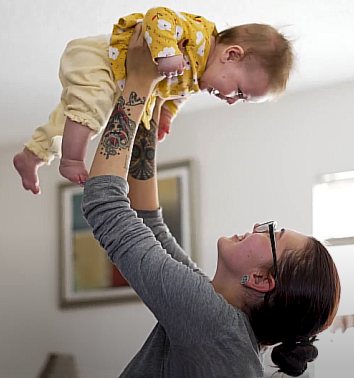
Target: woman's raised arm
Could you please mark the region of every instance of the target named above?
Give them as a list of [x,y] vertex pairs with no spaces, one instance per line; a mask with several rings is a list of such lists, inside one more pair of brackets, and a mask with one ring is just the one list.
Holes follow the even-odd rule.
[[141,25],[137,25],[130,41],[127,59],[127,78],[125,87],[116,105],[105,129],[97,149],[91,168],[89,177],[105,175],[112,175],[121,177],[127,179],[133,144],[137,129],[144,110],[145,103],[159,79],[156,65],[152,62],[151,55],[142,35],[141,29]]
[[163,100],[157,97],[155,106],[150,124],[150,130],[147,130],[142,123],[139,125],[133,147],[128,178],[129,188],[129,197],[131,202],[131,206],[135,209],[144,210],[157,210],[159,206],[157,182],[156,162],[157,132],[160,112]]

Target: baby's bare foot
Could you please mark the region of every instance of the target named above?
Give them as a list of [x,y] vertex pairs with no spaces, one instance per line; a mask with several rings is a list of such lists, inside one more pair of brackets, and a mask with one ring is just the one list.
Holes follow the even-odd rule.
[[22,179],[22,183],[23,187],[27,190],[31,190],[33,194],[40,194],[39,180],[37,172],[39,167],[44,164],[43,160],[38,158],[36,155],[26,148],[22,152],[15,155],[13,161],[14,166],[20,175]]
[[88,172],[83,161],[74,160],[63,158],[61,158],[59,169],[61,175],[66,178],[70,181],[78,184],[82,184],[87,180],[88,176]]

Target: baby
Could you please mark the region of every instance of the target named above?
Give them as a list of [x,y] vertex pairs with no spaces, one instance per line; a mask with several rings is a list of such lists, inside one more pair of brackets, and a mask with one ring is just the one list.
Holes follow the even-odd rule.
[[164,100],[159,122],[158,137],[161,141],[170,131],[171,122],[190,95],[202,91],[206,91],[231,105],[240,99],[249,102],[260,102],[270,96],[284,91],[293,63],[292,43],[270,26],[261,24],[240,25],[218,33],[214,24],[201,16],[176,12],[164,7],[158,7],[149,10],[145,15],[136,13],[120,19],[113,29],[112,35],[85,38],[72,41],[68,44],[61,58],[59,75],[63,88],[60,104],[50,115],[48,123],[37,128],[22,152],[14,156],[14,164],[22,179],[23,188],[36,194],[40,193],[37,171],[44,163],[48,164],[62,152],[59,170],[63,177],[81,185],[89,176],[84,163],[89,140],[103,129],[124,87],[126,75],[125,62],[130,38],[136,25],[142,23],[143,32],[154,62],[158,65],[158,71],[166,77],[155,88],[153,94],[146,102],[142,122],[148,128],[157,95]]

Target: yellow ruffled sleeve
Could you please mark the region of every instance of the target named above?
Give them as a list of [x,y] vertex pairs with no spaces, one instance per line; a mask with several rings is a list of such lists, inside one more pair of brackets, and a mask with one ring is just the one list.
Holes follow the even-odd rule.
[[144,18],[144,14],[140,13],[133,13],[129,15],[119,19],[117,24],[114,25],[114,26],[116,30],[113,31],[119,34],[119,30],[117,29],[121,29],[120,31],[130,28],[134,28],[135,27],[137,23],[142,22]]
[[145,39],[150,49],[154,61],[156,62],[156,58],[166,57],[178,55],[182,55],[182,53],[178,47],[178,42],[183,38],[184,34],[183,22],[175,12],[165,7],[156,7],[156,8],[149,9],[144,18],[143,25],[143,31]]

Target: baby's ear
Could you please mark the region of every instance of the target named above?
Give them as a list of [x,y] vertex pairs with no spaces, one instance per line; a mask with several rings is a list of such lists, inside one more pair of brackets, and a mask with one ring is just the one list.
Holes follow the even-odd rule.
[[245,54],[243,49],[241,46],[237,45],[232,45],[234,46],[229,46],[227,49],[228,55],[228,59],[226,60],[242,60]]
[[243,59],[245,53],[242,47],[238,45],[230,45],[232,46],[227,46],[222,49],[224,50],[221,50],[221,54],[220,59],[223,63],[230,62],[239,61]]

